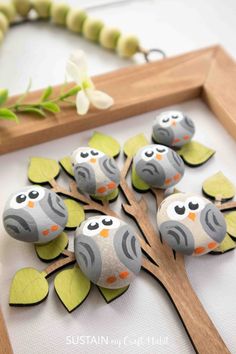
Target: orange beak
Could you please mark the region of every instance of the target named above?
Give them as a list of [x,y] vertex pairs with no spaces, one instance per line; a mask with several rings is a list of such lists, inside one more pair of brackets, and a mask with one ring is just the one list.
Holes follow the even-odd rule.
[[30,201],[28,203],[28,207],[30,208],[34,208],[35,204],[34,202]]
[[174,126],[176,126],[176,121],[172,120],[172,121],[171,125]]
[[105,238],[109,236],[109,230],[107,229],[102,229],[100,232],[100,236],[104,237]]
[[96,163],[96,159],[95,158],[91,158],[89,161],[92,163]]
[[162,155],[158,154],[156,154],[156,159],[158,160],[162,160]]
[[195,221],[196,217],[196,214],[191,212],[188,214],[188,218],[193,221]]

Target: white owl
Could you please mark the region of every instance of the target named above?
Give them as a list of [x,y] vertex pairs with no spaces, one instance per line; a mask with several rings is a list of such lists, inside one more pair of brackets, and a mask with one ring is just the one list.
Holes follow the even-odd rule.
[[120,173],[118,168],[113,158],[109,157],[99,150],[87,147],[80,147],[72,153],[71,159],[74,169],[74,173],[78,189],[83,193],[91,195],[104,197],[112,193],[118,186],[120,182]]
[[133,230],[128,224],[112,216],[95,216],[84,221],[76,231],[76,234],[74,246],[76,259],[82,271],[93,283],[106,288],[115,289],[127,286],[139,272],[141,267],[141,248]]

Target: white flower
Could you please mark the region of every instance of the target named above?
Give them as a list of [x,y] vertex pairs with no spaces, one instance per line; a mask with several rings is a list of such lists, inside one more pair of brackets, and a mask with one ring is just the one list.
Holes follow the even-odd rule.
[[82,50],[78,50],[71,55],[67,63],[66,70],[67,75],[73,79],[77,85],[81,87],[81,90],[77,93],[76,100],[77,114],[83,115],[87,113],[89,109],[90,103],[94,106],[99,109],[107,109],[112,106],[114,102],[112,97],[101,91],[96,90],[94,85],[91,79],[88,74],[87,66],[86,61],[85,54]]

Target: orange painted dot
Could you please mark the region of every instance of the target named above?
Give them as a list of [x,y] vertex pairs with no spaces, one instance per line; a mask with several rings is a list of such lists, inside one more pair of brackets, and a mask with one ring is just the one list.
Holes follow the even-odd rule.
[[176,182],[177,181],[180,179],[180,174],[176,174],[173,178]]
[[104,193],[106,191],[106,187],[103,186],[103,187],[98,188],[97,191],[99,193]]
[[116,184],[113,182],[111,182],[107,185],[108,189],[115,189],[116,188]]
[[205,248],[203,247],[197,247],[194,251],[194,253],[200,255],[198,254],[202,254],[205,250]]
[[45,237],[46,236],[49,234],[49,230],[47,229],[45,230],[43,230],[42,233]]
[[114,275],[109,277],[106,279],[106,281],[107,283],[111,284],[115,282],[116,281],[116,277]]
[[167,185],[171,183],[171,179],[166,179],[165,182],[166,186]]
[[54,225],[52,226],[51,227],[51,231],[56,231],[60,228],[59,227],[58,225]]
[[210,242],[208,245],[209,250],[210,249],[213,249],[217,247],[218,244],[215,242]]
[[180,139],[176,138],[175,140],[174,138],[173,144],[176,143],[180,142]]
[[122,271],[124,272],[120,272],[119,275],[120,278],[123,279],[127,278],[129,276],[129,272],[127,271]]
[[182,138],[185,140],[189,140],[190,138],[190,136],[188,135],[186,135]]

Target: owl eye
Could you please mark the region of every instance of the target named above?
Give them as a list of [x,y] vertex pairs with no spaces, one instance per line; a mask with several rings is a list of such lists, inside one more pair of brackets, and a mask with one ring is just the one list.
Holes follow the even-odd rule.
[[113,223],[112,219],[106,218],[108,219],[105,219],[102,221],[103,225],[107,226],[111,226]]
[[183,114],[180,112],[172,112],[171,114],[171,118],[176,121],[181,121],[183,118]]
[[204,200],[202,198],[198,197],[191,197],[187,199],[185,205],[188,210],[194,212],[199,212],[204,208],[205,204]]
[[170,121],[169,117],[165,117],[167,118],[163,118],[162,121],[164,123],[166,123]]
[[99,224],[96,222],[92,222],[90,223],[89,223],[87,227],[89,231],[90,230],[97,230],[99,228]]
[[154,152],[150,150],[145,152],[145,156],[149,158],[153,156],[154,154]]
[[156,151],[161,154],[164,154],[168,152],[168,149],[164,147],[160,147],[156,148]]
[[169,216],[170,220],[182,220],[187,216],[189,212],[185,206],[184,202],[180,201],[177,201],[170,204],[167,209],[167,215]]
[[16,202],[19,204],[23,203],[27,198],[25,194],[21,194],[16,197]]
[[99,152],[97,152],[93,150],[91,151],[91,155],[95,156],[99,155]]
[[85,152],[81,152],[80,155],[82,158],[87,158],[89,155],[89,153]]
[[40,193],[35,190],[34,190],[32,191],[28,194],[28,195],[30,199],[34,199],[38,198],[39,194]]

